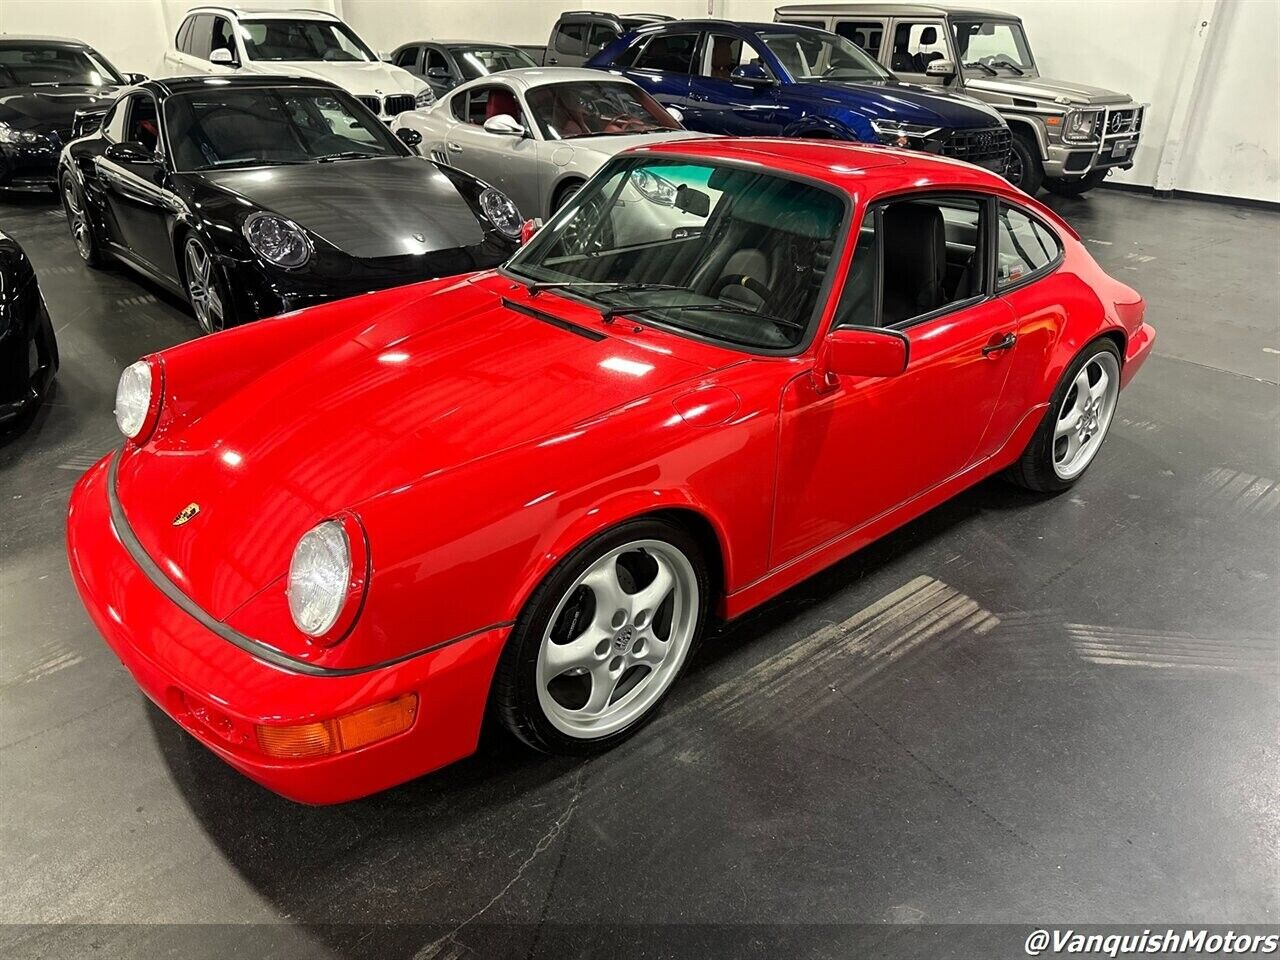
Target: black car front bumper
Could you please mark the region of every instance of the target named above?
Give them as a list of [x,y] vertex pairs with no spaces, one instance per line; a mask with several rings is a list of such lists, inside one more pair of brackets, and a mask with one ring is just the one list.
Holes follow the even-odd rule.
[[32,144],[0,143],[0,191],[29,192],[47,192],[56,189],[58,163],[61,144],[47,136],[40,143]]
[[0,298],[0,427],[6,426],[33,410],[42,401],[54,379],[60,361],[53,327],[35,277],[29,277],[13,292]]

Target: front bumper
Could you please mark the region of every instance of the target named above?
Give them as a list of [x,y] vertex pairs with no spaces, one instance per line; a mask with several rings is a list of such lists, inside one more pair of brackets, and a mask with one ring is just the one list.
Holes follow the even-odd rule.
[[58,162],[61,144],[47,138],[39,144],[0,144],[0,191],[44,193],[55,190]]
[[[72,493],[68,516],[68,557],[76,587],[92,620],[144,693],[190,734],[241,773],[287,798],[310,804],[338,803],[374,793],[438,768],[475,751],[491,679],[508,630],[498,627],[393,665],[357,672],[309,675],[270,664],[215,635],[165,596],[134,561],[111,523],[108,499],[108,468],[112,454],[85,473]],[[413,725],[401,734],[349,752],[303,760],[278,759],[263,754],[254,735],[255,727],[319,722],[406,694],[417,693],[419,706]]]
[[1043,166],[1045,177],[1075,179],[1099,169],[1128,169],[1133,166],[1135,154],[1140,142],[1145,115],[1146,105],[1107,108],[1103,113],[1100,128],[1103,132],[1099,139],[1091,143],[1071,143],[1061,140],[1048,143]]
[[11,299],[0,301],[0,359],[0,427],[21,417],[39,405],[54,380],[59,364],[59,359],[54,330],[36,280],[31,277]]

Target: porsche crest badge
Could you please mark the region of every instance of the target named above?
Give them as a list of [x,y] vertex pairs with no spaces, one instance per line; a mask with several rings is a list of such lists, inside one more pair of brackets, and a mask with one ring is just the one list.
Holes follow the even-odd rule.
[[182,509],[175,517],[171,524],[176,527],[184,525],[196,516],[200,512],[200,507],[198,503],[192,502]]

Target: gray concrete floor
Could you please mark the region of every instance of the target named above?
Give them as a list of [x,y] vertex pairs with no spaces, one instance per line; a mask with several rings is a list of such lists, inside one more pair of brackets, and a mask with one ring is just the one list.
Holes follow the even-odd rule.
[[[39,272],[63,351],[56,395],[28,430],[0,448],[0,922],[0,954],[41,956],[711,956],[846,956],[874,952],[921,956],[1012,956],[1031,927],[959,928],[865,927],[858,924],[1275,923],[1280,902],[1280,679],[1280,448],[1280,214],[1101,190],[1058,205],[1106,268],[1145,294],[1159,337],[1154,356],[1124,396],[1108,445],[1084,482],[1067,495],[1042,500],[989,481],[708,639],[656,723],[618,750],[587,762],[534,756],[495,736],[471,759],[382,795],[338,808],[308,809],[277,798],[230,771],[150,706],[92,628],[70,584],[62,543],[65,500],[78,473],[118,441],[110,404],[119,370],[139,355],[194,336],[195,324],[180,305],[123,270],[90,271],[77,260],[60,211],[41,202],[0,205],[0,223],[25,245]],[[988,630],[945,629],[920,613],[939,603],[989,612]],[[899,615],[869,635],[851,625],[857,612],[884,601]]]

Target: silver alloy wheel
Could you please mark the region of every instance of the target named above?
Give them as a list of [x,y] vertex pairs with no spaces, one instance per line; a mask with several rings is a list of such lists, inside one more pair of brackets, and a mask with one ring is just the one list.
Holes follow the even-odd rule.
[[90,226],[82,206],[79,201],[73,181],[68,177],[63,180],[63,194],[69,220],[69,224],[78,252],[84,260],[89,261],[92,256],[92,247],[89,232]]
[[1057,413],[1051,455],[1054,472],[1062,480],[1070,480],[1080,475],[1096,455],[1104,440],[1116,407],[1120,383],[1119,363],[1113,353],[1104,349],[1091,357],[1078,372]]
[[210,255],[199,241],[193,238],[187,241],[184,250],[186,269],[186,279],[189,298],[199,324],[206,333],[214,333],[224,328],[224,309],[213,272],[214,268]]
[[541,641],[535,668],[539,704],[546,718],[559,732],[578,739],[596,739],[622,730],[645,714],[658,700],[677,675],[693,639],[699,616],[698,580],[693,565],[685,554],[664,540],[637,540],[615,548],[598,559],[567,589],[557,605]]

